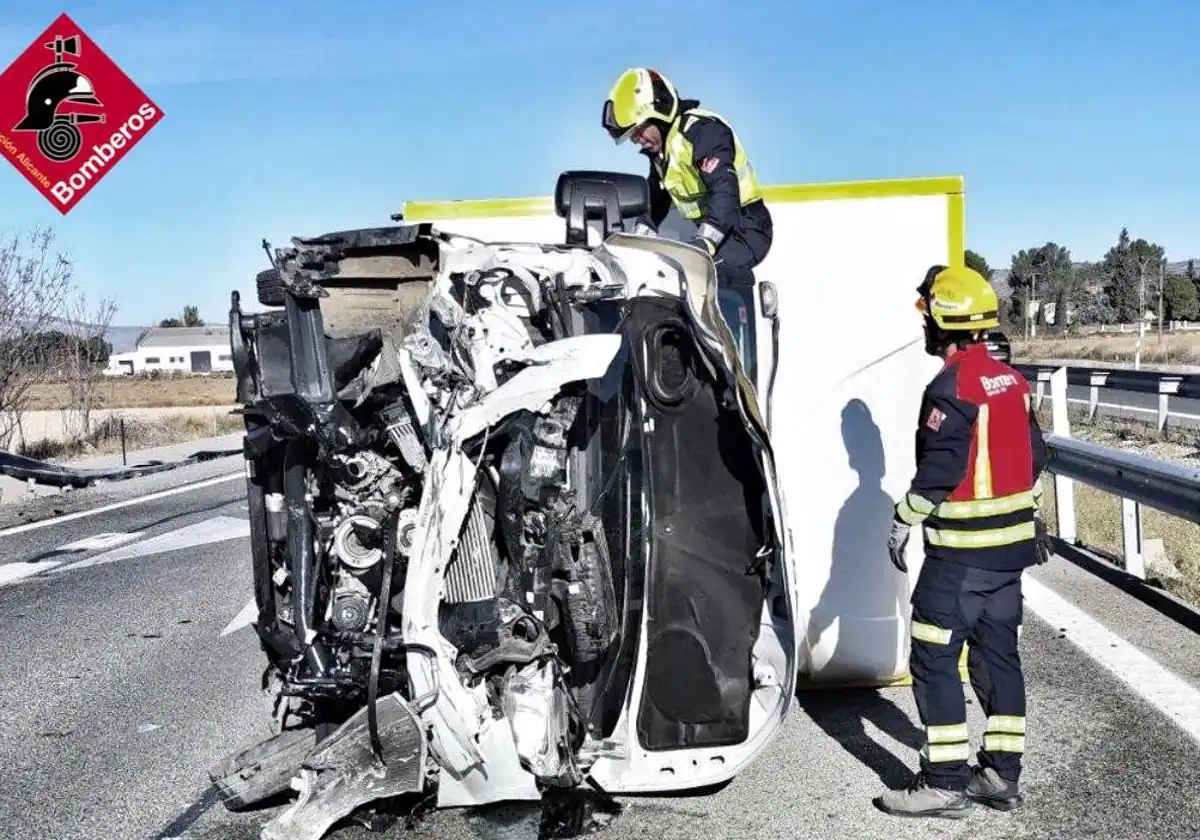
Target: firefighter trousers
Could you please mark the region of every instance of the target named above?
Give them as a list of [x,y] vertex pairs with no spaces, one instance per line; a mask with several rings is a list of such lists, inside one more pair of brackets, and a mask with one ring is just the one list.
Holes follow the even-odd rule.
[[1019,629],[1023,613],[1021,571],[993,571],[928,557],[922,567],[912,598],[910,673],[918,711],[927,741],[921,752],[921,769],[931,785],[960,791],[970,779],[970,749],[965,698],[958,665],[964,640],[968,643],[968,676],[987,722],[978,759],[980,766],[994,768],[1003,779],[1018,782],[1024,745],[1026,692],[1018,644]]
[[767,257],[773,243],[773,218],[764,202],[758,201],[743,208],[739,226],[730,232],[718,248],[714,258],[719,287],[738,286],[752,287],[754,283],[753,269]]

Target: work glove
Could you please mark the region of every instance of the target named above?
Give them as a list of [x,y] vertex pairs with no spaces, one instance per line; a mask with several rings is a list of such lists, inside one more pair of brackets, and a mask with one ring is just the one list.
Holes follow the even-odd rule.
[[908,573],[905,556],[905,551],[910,534],[911,526],[895,516],[892,523],[887,546],[892,564],[901,572]]
[[654,227],[642,220],[638,220],[633,226],[631,233],[636,235],[651,236],[657,236],[657,232]]
[[710,257],[715,256],[718,247],[710,240],[704,237],[697,236],[689,240],[689,244],[702,250],[706,250]]
[[1053,554],[1053,545],[1047,528],[1041,516],[1035,516],[1035,560],[1038,565],[1046,563]]

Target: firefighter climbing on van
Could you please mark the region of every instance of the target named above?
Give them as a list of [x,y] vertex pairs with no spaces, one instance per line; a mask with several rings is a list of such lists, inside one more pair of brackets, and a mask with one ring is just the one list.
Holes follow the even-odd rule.
[[[924,391],[918,419],[915,474],[906,495],[897,503],[888,548],[894,566],[907,574],[905,551],[912,526],[923,525],[925,556],[912,596],[910,671],[917,708],[926,737],[917,774],[907,790],[889,791],[874,801],[880,809],[898,816],[965,817],[975,801],[1005,811],[1021,806],[1019,788],[1025,732],[1026,694],[1018,643],[1022,612],[1022,572],[1048,558],[1048,541],[1040,515],[1040,477],[1048,454],[1031,401],[1029,384],[1020,373],[987,353],[984,332],[999,325],[996,292],[982,275],[968,267],[931,267],[919,289],[918,310],[924,314],[925,351],[946,361]],[[976,768],[971,768],[965,698],[958,665],[965,640],[969,678],[987,721]]]
[[623,72],[613,86],[603,108],[602,124],[617,144],[632,139],[649,159],[650,213],[641,221],[637,232],[657,232],[673,204],[682,216],[696,224],[696,233],[690,243],[707,250],[713,258],[721,285],[753,286],[752,270],[768,255],[773,239],[773,222],[754,171],[737,136],[723,117],[699,107],[699,100],[681,100],[673,84],[656,70],[634,67]]

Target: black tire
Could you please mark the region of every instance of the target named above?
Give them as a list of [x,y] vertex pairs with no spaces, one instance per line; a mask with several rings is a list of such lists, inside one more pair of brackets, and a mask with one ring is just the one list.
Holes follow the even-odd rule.
[[258,272],[256,278],[257,297],[260,304],[266,306],[283,306],[285,302],[285,292],[282,280],[277,269],[273,268]]

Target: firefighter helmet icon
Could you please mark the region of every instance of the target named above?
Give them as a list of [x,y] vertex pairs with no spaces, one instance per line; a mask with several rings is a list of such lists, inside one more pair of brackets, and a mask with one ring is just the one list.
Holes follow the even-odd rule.
[[78,65],[64,60],[64,55],[77,57],[81,54],[78,36],[58,37],[43,45],[54,52],[55,60],[36,74],[30,82],[26,96],[26,115],[12,130],[37,132],[37,147],[48,160],[61,163],[72,159],[82,149],[82,138],[78,124],[104,122],[104,114],[71,112],[59,114],[60,107],[68,103],[97,106],[103,106],[96,96],[91,80],[76,70]]

